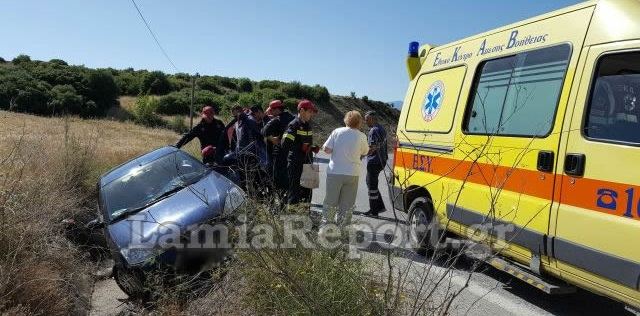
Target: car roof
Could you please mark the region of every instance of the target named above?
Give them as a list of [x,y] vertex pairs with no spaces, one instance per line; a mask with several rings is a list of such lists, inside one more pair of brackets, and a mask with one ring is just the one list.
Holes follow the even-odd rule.
[[122,164],[112,169],[104,174],[100,178],[99,183],[100,189],[113,181],[118,179],[127,174],[133,167],[147,165],[147,164],[169,154],[170,154],[180,150],[175,147],[169,146],[165,146],[150,152],[137,157]]

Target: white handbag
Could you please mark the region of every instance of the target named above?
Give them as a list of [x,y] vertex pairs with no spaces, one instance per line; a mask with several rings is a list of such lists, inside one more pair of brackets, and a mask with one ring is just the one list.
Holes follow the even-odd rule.
[[300,186],[310,189],[314,189],[319,187],[319,164],[304,164],[303,167],[301,176],[300,181]]

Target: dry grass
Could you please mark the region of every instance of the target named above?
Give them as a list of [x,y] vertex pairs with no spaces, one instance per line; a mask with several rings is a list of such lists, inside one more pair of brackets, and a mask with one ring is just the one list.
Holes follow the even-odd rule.
[[[48,118],[0,111],[0,314],[44,314],[51,315],[82,314],[88,311],[91,285],[89,273],[92,267],[86,255],[64,236],[63,218],[77,218],[81,214],[95,214],[95,184],[100,174],[114,166],[155,148],[174,143],[178,137],[176,133],[166,130],[144,128],[133,124],[102,120],[84,120],[77,118]],[[187,148],[198,153],[197,140]]]
[[[129,123],[105,120],[88,120],[72,117],[68,119],[69,133],[82,142],[91,142],[95,148],[97,171],[103,172],[129,159],[155,148],[176,143],[179,138],[178,133],[165,129],[153,129]],[[51,151],[60,145],[57,141],[65,138],[65,118],[50,118],[10,112],[0,111],[0,156],[9,149],[7,145],[16,141],[22,137],[26,143],[33,141],[40,141],[46,144],[44,150]],[[199,153],[199,146],[196,139],[184,148],[198,157]]]

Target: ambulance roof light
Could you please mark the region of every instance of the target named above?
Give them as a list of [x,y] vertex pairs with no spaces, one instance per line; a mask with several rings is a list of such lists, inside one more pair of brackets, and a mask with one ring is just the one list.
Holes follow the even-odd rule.
[[419,47],[420,46],[419,42],[414,41],[409,43],[409,50],[408,52],[410,57],[418,57]]

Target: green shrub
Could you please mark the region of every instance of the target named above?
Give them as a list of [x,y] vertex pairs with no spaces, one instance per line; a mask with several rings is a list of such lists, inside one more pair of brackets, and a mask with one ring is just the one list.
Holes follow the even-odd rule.
[[6,63],[6,60],[4,58],[0,57],[0,64],[2,64]]
[[259,105],[261,101],[262,100],[258,98],[252,93],[241,93],[238,98],[238,102],[241,106],[246,107],[250,107],[255,105]]
[[273,100],[282,100],[286,99],[287,95],[280,91],[274,89],[269,88],[258,90],[261,92],[261,96],[262,104],[266,105]]
[[140,96],[136,101],[133,112],[134,118],[136,123],[151,127],[160,127],[165,125],[165,122],[155,112],[158,106],[159,102],[158,100],[152,97],[148,96]]
[[49,114],[47,104],[49,97],[49,86],[45,83],[39,82],[34,85],[25,87],[24,89],[18,91],[16,96],[13,100],[13,106],[11,110],[22,112],[28,112],[38,114]]
[[166,94],[172,91],[173,89],[170,82],[167,77],[163,72],[159,71],[152,71],[145,75],[142,81],[142,92],[151,94],[162,95]]
[[161,97],[160,97],[158,101],[157,113],[168,115],[184,114],[189,113],[190,100],[183,93],[177,92],[173,92],[169,94]]
[[238,91],[243,92],[252,92],[253,90],[253,84],[250,79],[245,78],[242,78],[238,79],[238,85],[237,83],[238,89]]
[[87,88],[86,95],[87,97],[95,102],[97,106],[97,112],[91,115],[104,115],[109,108],[115,104],[115,101],[119,95],[119,90],[112,74],[106,70],[90,70],[86,75],[83,82]]
[[315,86],[311,88],[312,92],[312,100],[318,103],[326,103],[330,101],[330,94],[327,88],[323,86],[317,85],[315,85]]
[[56,85],[51,90],[51,99],[48,103],[50,113],[59,114],[81,113],[83,109],[84,101],[82,96],[78,95],[75,89],[70,85]]
[[369,101],[368,96],[367,97],[366,95],[362,97],[362,101],[366,104],[368,104]]
[[27,55],[23,54],[20,54],[12,60],[12,63],[16,65],[19,65],[29,63],[31,62],[31,58]]
[[[247,249],[239,250],[238,255],[242,263],[241,271],[246,279],[246,294],[242,299],[256,314],[281,315],[382,315],[385,311],[384,285],[377,281],[366,261],[349,259],[349,246],[345,244],[329,249],[318,249],[318,247],[307,247],[299,242],[294,241],[295,247],[262,247],[258,249]],[[303,207],[291,207],[286,210],[283,218],[268,211],[275,208],[267,202],[263,204],[251,200],[245,207],[246,217],[252,219],[247,224],[250,240],[259,237],[261,229],[255,230],[267,223],[274,239],[268,239],[277,245],[281,245],[286,235],[284,220],[286,216],[293,215],[301,217],[309,211]],[[306,236],[313,244],[318,245],[316,231],[307,231]],[[332,240],[341,243],[348,241],[348,232],[345,228],[342,236]]]
[[273,80],[261,80],[263,81],[259,81],[257,85],[259,89],[272,89],[276,90],[281,88],[284,84],[284,82]]
[[199,89],[208,90],[217,94],[223,94],[222,90],[218,87],[218,81],[211,77],[206,76],[206,77],[199,78],[197,81],[197,86]]
[[236,92],[232,92],[224,95],[224,97],[227,101],[232,102],[237,102],[239,98],[240,94]]
[[213,76],[214,80],[217,81],[218,85],[226,88],[236,90],[237,88],[236,82],[231,78],[218,76]]
[[128,95],[132,96],[140,94],[142,87],[142,81],[140,77],[132,73],[128,72],[120,72],[115,78],[116,83],[119,88],[120,92],[124,95]]
[[205,105],[210,105],[216,107],[220,110],[227,107],[229,103],[225,98],[210,91],[205,90],[201,90],[196,92],[195,103],[194,107],[198,110]]

